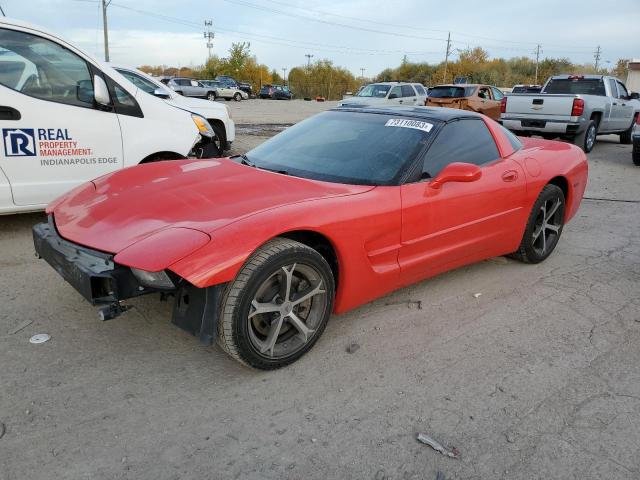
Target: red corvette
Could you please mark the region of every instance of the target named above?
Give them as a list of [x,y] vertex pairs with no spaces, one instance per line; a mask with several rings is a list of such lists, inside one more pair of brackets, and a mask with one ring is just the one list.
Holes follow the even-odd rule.
[[332,312],[341,313],[411,283],[466,264],[506,253],[531,264],[547,259],[557,244],[564,225],[577,211],[587,183],[587,159],[581,149],[565,143],[518,138],[487,117],[460,110],[423,108],[351,108],[327,111],[291,127],[243,156],[211,160],[169,161],[141,165],[101,177],[66,194],[48,206],[49,222],[34,226],[35,250],[90,302],[104,305],[99,312],[103,319],[113,318],[127,308],[120,301],[153,291],[175,294],[173,322],[209,343],[215,340],[235,359],[254,368],[273,369],[291,363],[307,352],[320,337]]

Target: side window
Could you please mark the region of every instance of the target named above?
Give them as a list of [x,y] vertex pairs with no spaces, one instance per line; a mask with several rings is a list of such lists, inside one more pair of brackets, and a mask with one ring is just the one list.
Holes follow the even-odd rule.
[[399,98],[402,97],[402,92],[400,86],[395,86],[390,90],[389,94],[389,98],[391,98],[392,95],[395,95],[395,98]]
[[477,94],[478,96],[479,97],[483,99],[491,99],[491,96],[489,88],[484,87],[480,87]]
[[412,86],[410,85],[402,85],[401,88],[402,93],[402,97],[412,97],[416,96],[415,92]]
[[176,83],[181,86],[190,86],[190,82],[189,80],[181,79],[179,80],[177,80]]
[[[93,85],[91,73],[88,65],[83,59],[57,43],[31,34],[4,29],[0,29],[0,55],[2,66],[0,70],[0,83],[7,87],[33,97],[54,102],[77,106],[93,107]],[[8,68],[3,67],[8,64]]]
[[422,178],[433,178],[447,165],[454,162],[461,162],[482,165],[493,161],[499,158],[499,153],[493,137],[482,120],[477,119],[455,121],[444,126],[429,149],[425,158]]
[[113,80],[105,75],[105,79],[112,98],[113,104],[114,112],[121,115],[128,115],[143,118],[144,116],[142,111],[134,97],[130,94],[122,87]]
[[619,98],[618,91],[617,93],[616,81],[613,79],[608,79],[608,81],[610,88],[611,92],[611,96],[615,98]]
[[502,92],[502,91],[495,87],[491,87],[493,94],[494,101],[495,100],[501,100],[504,96],[504,94]]
[[617,82],[617,85],[619,94],[619,98],[628,98],[629,96],[628,92],[626,88],[621,82]]
[[193,80],[190,81],[190,86],[197,87],[201,86],[197,81]]
[[118,70],[118,72],[137,87],[142,90],[148,93],[153,94],[154,91],[160,87],[146,79],[132,72],[124,70]]
[[418,95],[423,96],[427,95],[427,94],[423,86],[421,85],[414,85]]

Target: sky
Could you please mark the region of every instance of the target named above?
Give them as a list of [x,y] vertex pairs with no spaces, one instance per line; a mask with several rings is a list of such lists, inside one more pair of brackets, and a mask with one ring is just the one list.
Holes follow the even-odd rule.
[[[213,53],[224,58],[233,42],[248,41],[259,62],[280,70],[306,64],[305,54],[313,55],[312,60],[329,59],[358,76],[372,77],[385,68],[398,66],[405,54],[410,61],[436,63],[444,60],[448,33],[451,33],[452,60],[462,48],[481,46],[493,57],[535,56],[536,45],[541,44],[542,57],[567,57],[575,63],[592,63],[597,46],[601,48],[601,65],[614,65],[619,58],[640,58],[640,0],[617,0],[609,5],[601,0],[539,0],[535,2],[444,0],[181,0],[113,0],[108,9],[109,40],[111,61],[132,66],[148,65],[195,66],[204,63],[208,54],[204,34],[204,20],[213,20]],[[97,58],[103,59],[102,11],[98,0],[0,0],[0,5],[8,16],[45,27]]]

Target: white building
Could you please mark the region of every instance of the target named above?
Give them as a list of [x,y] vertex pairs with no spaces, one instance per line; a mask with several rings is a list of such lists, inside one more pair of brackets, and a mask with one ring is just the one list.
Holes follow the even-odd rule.
[[629,91],[636,92],[640,92],[640,59],[632,59],[628,64],[628,73],[626,81],[626,85]]

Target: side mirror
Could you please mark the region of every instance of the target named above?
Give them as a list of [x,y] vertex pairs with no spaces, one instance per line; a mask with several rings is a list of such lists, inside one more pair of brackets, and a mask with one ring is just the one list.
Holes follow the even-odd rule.
[[631,92],[630,95],[630,99],[635,100],[639,100],[640,98],[640,94],[636,92]]
[[160,88],[156,88],[153,93],[154,96],[165,99],[170,98],[170,94],[167,90]]
[[481,178],[482,172],[479,166],[473,164],[457,162],[454,162],[445,167],[429,184],[430,188],[439,189],[444,183],[453,182],[472,182]]
[[398,95],[394,93],[393,93],[389,95],[388,99],[394,99],[398,98]]
[[109,92],[106,84],[102,77],[95,75],[94,78],[94,98],[97,104],[103,106],[111,106],[111,100]]

